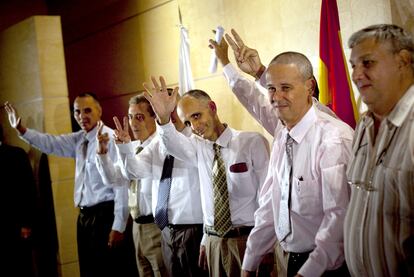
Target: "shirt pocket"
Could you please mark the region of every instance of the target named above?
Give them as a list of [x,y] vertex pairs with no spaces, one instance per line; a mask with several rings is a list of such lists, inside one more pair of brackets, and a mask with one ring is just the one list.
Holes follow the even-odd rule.
[[381,193],[383,193],[383,204],[385,216],[395,217],[398,213],[401,219],[411,222],[414,215],[414,209],[412,209],[412,199],[414,199],[414,170],[406,170],[396,169],[382,165],[376,170],[379,174],[373,179],[374,195],[381,198]]
[[228,172],[229,180],[230,178],[230,183],[228,183],[229,193],[235,197],[235,198],[242,197],[251,197],[256,194],[256,191],[253,178],[252,177],[251,172],[248,168],[248,171],[242,172]]
[[313,180],[309,177],[310,178],[302,177],[298,178],[294,175],[292,180],[291,203],[291,210],[303,216],[319,214],[322,208],[322,204],[320,202],[320,189],[317,180]]

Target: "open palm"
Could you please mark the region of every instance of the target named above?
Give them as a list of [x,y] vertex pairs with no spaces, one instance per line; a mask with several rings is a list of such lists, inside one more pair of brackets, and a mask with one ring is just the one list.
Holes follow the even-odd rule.
[[155,77],[151,77],[153,85],[152,87],[145,82],[143,85],[146,91],[144,94],[145,98],[149,101],[153,109],[157,116],[158,120],[160,124],[165,124],[169,122],[171,113],[173,112],[176,106],[178,90],[178,86],[174,88],[172,93],[169,93],[166,84],[164,77],[160,76],[159,80],[161,81],[159,85]]
[[5,102],[5,109],[8,115],[9,122],[11,126],[11,127],[16,128],[20,125],[21,121],[21,119],[18,115],[17,111],[16,110],[9,102]]

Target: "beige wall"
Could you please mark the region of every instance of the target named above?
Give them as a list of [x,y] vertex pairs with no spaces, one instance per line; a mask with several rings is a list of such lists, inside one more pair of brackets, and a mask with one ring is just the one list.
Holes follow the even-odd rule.
[[[292,50],[301,52],[308,56],[314,65],[315,75],[318,75],[317,67],[318,63],[320,1],[311,0],[291,1],[259,0],[254,1],[228,0],[194,1],[190,0],[168,1],[157,0],[147,1],[126,0],[122,1],[103,1],[107,4],[99,10],[101,14],[112,14],[105,19],[95,14],[96,8],[92,9],[90,14],[83,8],[83,16],[65,13],[63,27],[65,38],[65,50],[67,63],[69,91],[71,99],[81,91],[94,90],[103,100],[104,120],[112,126],[112,115],[125,115],[127,108],[126,100],[138,91],[142,90],[142,82],[148,80],[151,75],[164,75],[169,85],[178,85],[179,20],[178,15],[178,5],[181,10],[183,21],[189,32],[191,52],[191,63],[196,87],[207,91],[218,104],[218,111],[222,120],[237,129],[254,130],[264,134],[264,131],[241,106],[232,94],[221,73],[221,66],[215,74],[208,73],[211,51],[208,47],[208,39],[213,37],[211,30],[222,24],[226,31],[235,28],[249,46],[258,49],[263,63],[267,64],[271,58],[282,51]],[[346,56],[349,52],[345,42],[352,32],[374,23],[391,23],[391,10],[389,0],[338,0],[339,13]],[[83,25],[92,27],[78,28]],[[96,24],[87,24],[92,21]]]
[[[69,105],[65,68],[63,44],[61,32],[60,18],[56,16],[37,16],[25,20],[7,29],[0,34],[0,104],[7,100],[14,104],[21,116],[26,127],[53,134],[59,134],[71,131]],[[63,276],[78,276],[77,264],[76,242],[76,212],[73,203],[74,164],[72,159],[68,159],[48,156],[49,161],[59,245],[58,257],[60,270]],[[32,148],[16,137],[16,132],[10,128],[5,113],[1,112],[1,121],[5,131],[6,141],[11,144],[21,146],[28,152],[32,162],[37,181],[39,181],[39,168],[40,152]]]
[[[291,50],[302,52],[310,58],[317,74],[318,56],[320,0],[298,0],[294,1],[270,0],[243,1],[239,0],[92,0],[88,1],[62,1],[54,7],[62,17],[62,24],[66,65],[66,77],[58,17],[37,17],[28,19],[0,34],[0,103],[8,100],[15,103],[27,125],[36,129],[56,134],[70,131],[69,103],[81,91],[95,91],[102,100],[105,122],[112,126],[112,115],[123,116],[126,112],[128,98],[142,89],[142,82],[147,81],[151,75],[164,75],[170,85],[178,84],[178,64],[179,30],[178,5],[181,9],[183,21],[189,32],[191,52],[191,63],[196,87],[207,91],[217,103],[220,119],[236,129],[253,130],[266,134],[263,130],[241,106],[228,88],[219,65],[217,73],[212,74],[208,72],[211,50],[207,47],[209,38],[213,37],[211,30],[220,24],[228,31],[232,28],[236,29],[248,45],[259,50],[263,63],[267,64],[273,56],[282,51]],[[59,240],[61,269],[62,276],[78,276],[76,249],[75,210],[73,206],[73,186],[74,166],[72,160],[53,157],[49,157]],[[355,31],[370,24],[399,22],[412,26],[413,13],[406,13],[397,0],[337,0],[345,51],[349,57],[349,51],[346,46],[347,38]],[[9,141],[23,147],[30,152],[34,160],[38,159],[38,153],[19,140],[6,128]],[[412,0],[404,0],[405,7],[412,8]],[[1,122],[7,121],[1,112]]]

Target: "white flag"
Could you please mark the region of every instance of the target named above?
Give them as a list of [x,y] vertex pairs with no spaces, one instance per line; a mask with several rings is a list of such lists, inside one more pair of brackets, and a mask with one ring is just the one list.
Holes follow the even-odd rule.
[[179,70],[179,91],[180,95],[181,95],[190,90],[194,88],[194,82],[193,82],[191,66],[190,61],[190,50],[189,46],[188,33],[186,28],[180,25],[180,37]]
[[[210,65],[209,72],[211,73],[215,73],[217,69],[217,59],[214,48],[212,51]],[[222,26],[218,26],[216,30],[215,36],[215,40],[218,44],[220,43],[224,33],[224,29]]]

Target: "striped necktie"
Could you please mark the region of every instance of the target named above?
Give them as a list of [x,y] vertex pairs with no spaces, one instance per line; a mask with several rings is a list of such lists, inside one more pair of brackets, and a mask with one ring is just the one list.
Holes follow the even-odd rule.
[[213,170],[212,168],[213,183],[214,205],[214,229],[218,234],[220,236],[224,236],[232,227],[229,199],[227,186],[226,173],[224,162],[221,156],[220,146],[214,142],[213,147],[214,151]]

